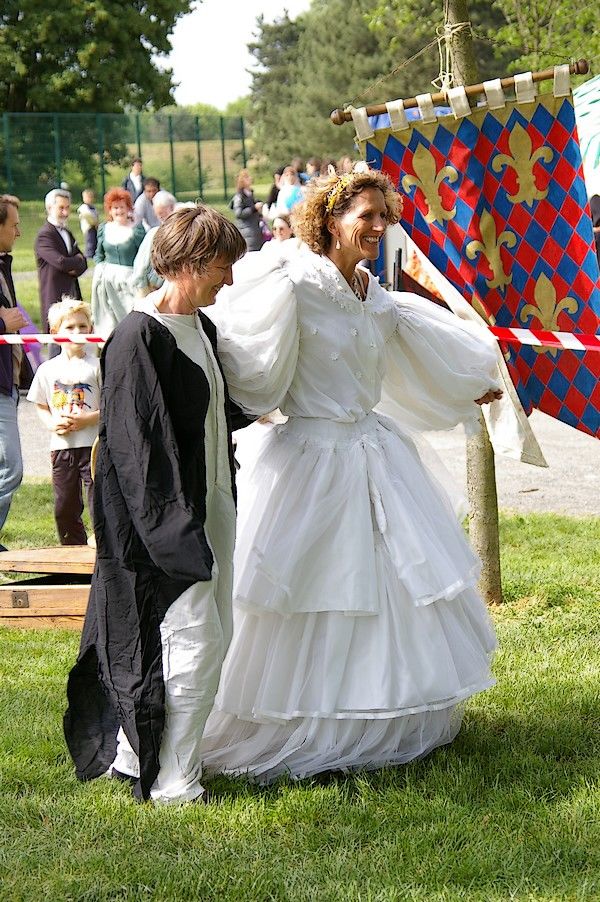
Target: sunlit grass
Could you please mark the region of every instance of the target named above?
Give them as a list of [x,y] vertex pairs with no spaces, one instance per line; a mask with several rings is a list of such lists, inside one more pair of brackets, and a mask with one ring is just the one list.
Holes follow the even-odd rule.
[[[328,783],[282,781],[267,789],[223,777],[210,782],[213,804],[164,808],[135,804],[125,786],[102,780],[83,785],[76,782],[61,733],[66,676],[76,656],[77,636],[65,633],[0,630],[0,819],[0,898],[8,900],[260,900],[382,902],[394,900],[498,900],[591,900],[600,898],[600,752],[598,556],[600,529],[598,520],[538,515],[501,518],[505,605],[493,611],[501,642],[495,665],[497,687],[469,701],[462,731],[454,744],[408,766],[344,777]],[[17,494],[5,531],[12,543],[40,545],[54,542],[50,486],[26,483]]]

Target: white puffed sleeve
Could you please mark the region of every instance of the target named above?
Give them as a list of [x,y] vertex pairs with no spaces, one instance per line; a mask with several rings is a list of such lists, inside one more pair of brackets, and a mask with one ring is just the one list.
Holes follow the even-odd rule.
[[277,408],[287,393],[297,365],[299,338],[297,307],[293,284],[288,274],[286,259],[259,253],[249,253],[233,267],[233,285],[224,288],[219,292],[215,306],[203,309],[216,325],[218,332],[218,352],[232,399],[248,414],[263,415]]
[[413,294],[393,292],[391,296],[395,305],[396,327],[386,345],[385,374],[382,389],[382,399],[378,409],[412,428],[420,430],[438,430],[452,428],[462,421],[468,432],[477,431],[480,409],[474,400],[501,386],[500,375],[497,368],[494,339],[484,330],[459,318],[442,307]]

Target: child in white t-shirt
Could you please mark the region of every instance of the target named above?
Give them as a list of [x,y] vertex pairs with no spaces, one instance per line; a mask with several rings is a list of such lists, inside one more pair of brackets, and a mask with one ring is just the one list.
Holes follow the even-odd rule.
[[[51,434],[50,442],[56,522],[61,545],[81,545],[87,543],[87,535],[82,521],[83,505],[82,483],[86,488],[90,515],[93,519],[92,486],[90,463],[92,446],[98,433],[100,394],[100,370],[96,347],[84,344],[63,344],[61,353],[41,364],[35,374],[27,399],[37,404],[38,415]],[[50,332],[54,334],[88,334],[93,331],[90,304],[64,296],[63,300],[50,306],[48,315]]]

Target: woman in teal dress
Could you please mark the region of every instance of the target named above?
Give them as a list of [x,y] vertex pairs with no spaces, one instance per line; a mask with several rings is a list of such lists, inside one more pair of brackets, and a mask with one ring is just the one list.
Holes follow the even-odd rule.
[[99,228],[92,288],[92,312],[96,332],[108,336],[119,322],[131,311],[136,296],[132,278],[134,259],[145,236],[143,224],[134,225],[132,221],[132,202],[129,192],[121,188],[112,188],[104,196],[104,207],[107,219]]

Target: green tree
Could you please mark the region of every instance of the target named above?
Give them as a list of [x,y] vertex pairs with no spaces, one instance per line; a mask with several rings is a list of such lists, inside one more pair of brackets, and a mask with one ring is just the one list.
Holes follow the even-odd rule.
[[246,96],[240,97],[235,100],[228,103],[224,112],[224,116],[228,117],[232,117],[234,116],[247,118],[251,115],[252,105],[252,99],[250,95]]
[[497,33],[497,40],[510,46],[522,48],[512,67],[512,71],[543,69],[579,57],[596,58],[600,53],[600,33],[597,26],[598,11],[594,4],[583,4],[576,0],[495,0],[494,6],[503,14],[504,23]]
[[[444,24],[444,3],[440,0],[434,3],[423,0],[377,0],[374,4],[364,0],[363,9],[366,22],[383,46],[389,46],[391,52],[403,61],[420,54],[398,74],[398,82],[401,87],[399,97],[413,96],[417,93],[435,91],[432,82],[440,73],[440,56],[437,42],[422,53],[423,48],[435,41]],[[499,32],[506,24],[506,19],[498,3],[491,3],[487,0],[469,0],[469,18],[474,32],[473,51],[475,62],[483,78],[491,78],[505,73],[513,62],[523,52],[518,33],[514,33],[512,41],[499,40]]]
[[[431,82],[439,75],[440,64],[437,43],[407,66],[403,64],[435,38],[437,26],[442,24],[442,0],[436,6],[421,0],[313,0],[309,11],[293,22],[286,14],[272,25],[258,19],[258,35],[250,47],[258,66],[253,76],[250,116],[257,150],[275,165],[298,155],[338,156],[352,151],[352,126],[337,128],[328,121],[331,110],[349,103],[361,106],[433,90]],[[485,77],[497,75],[522,53],[522,46],[504,46],[496,37],[497,30],[507,24],[502,12],[486,0],[472,0],[471,19],[478,35],[475,45],[478,63]]]
[[249,116],[256,157],[263,163],[268,161],[273,165],[278,165],[289,159],[288,143],[286,129],[287,111],[295,96],[296,88],[294,81],[295,68],[298,57],[298,43],[304,28],[305,15],[291,21],[286,10],[283,15],[272,23],[265,23],[263,15],[257,19],[255,40],[247,46],[255,61],[255,67],[252,71],[251,102]]
[[[364,0],[314,0],[305,20],[303,31],[299,38],[297,58],[293,71],[294,97],[282,120],[285,127],[287,155],[301,154],[334,157],[353,151],[353,133],[351,127],[339,128],[332,125],[329,116],[333,109],[355,100],[368,85],[392,68],[390,55],[367,28],[363,12]],[[366,101],[357,101],[358,106]]]
[[331,110],[353,96],[372,80],[390,68],[389,54],[381,50],[377,38],[367,29],[360,0],[313,0],[310,10],[292,22],[287,13],[270,25],[260,17],[257,22],[258,35],[249,48],[258,66],[252,74],[251,110],[249,114],[256,151],[273,165],[284,163],[294,156],[315,155],[333,157],[352,151],[352,133],[350,128],[336,129],[329,120]]
[[[582,56],[597,57],[600,52],[600,34],[597,28],[597,9],[592,5],[575,0],[470,0],[468,17],[473,27],[473,50],[476,64],[483,78],[501,76],[506,73],[544,68]],[[444,3],[440,0],[434,3],[423,0],[378,0],[374,5],[365,0],[364,9],[366,22],[383,44],[389,42],[393,50],[408,58],[435,38],[437,28],[444,25]],[[431,89],[414,73],[420,69],[428,74],[439,68],[437,47],[432,47],[405,71],[413,81],[413,89],[403,91],[404,96]]]
[[57,0],[3,0],[0,16],[0,109],[9,112],[34,112],[71,111],[118,112],[128,109],[158,108],[172,102],[172,70],[159,68],[154,58],[170,51],[168,38],[179,18],[190,11],[193,0],[133,0],[125,4],[120,0],[79,0],[70,4]]

